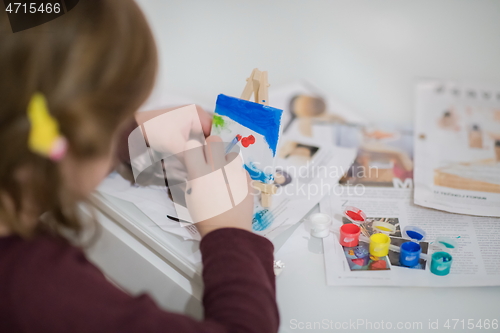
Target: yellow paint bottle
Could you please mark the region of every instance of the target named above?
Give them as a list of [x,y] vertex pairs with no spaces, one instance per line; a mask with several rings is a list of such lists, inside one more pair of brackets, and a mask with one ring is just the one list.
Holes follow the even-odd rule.
[[374,234],[370,237],[370,241],[369,250],[370,254],[377,257],[382,257],[388,255],[390,243],[390,238],[388,235],[381,233],[376,233],[378,234]]

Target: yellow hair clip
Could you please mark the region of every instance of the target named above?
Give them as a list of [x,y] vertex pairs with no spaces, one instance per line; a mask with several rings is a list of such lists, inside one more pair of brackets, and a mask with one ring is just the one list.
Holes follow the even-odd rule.
[[67,142],[64,136],[61,135],[59,131],[59,125],[56,119],[50,115],[48,108],[46,99],[44,95],[40,93],[35,93],[30,100],[27,111],[29,120],[31,124],[31,129],[29,134],[28,145],[31,151],[49,158],[54,161],[57,161],[63,158],[67,150]]

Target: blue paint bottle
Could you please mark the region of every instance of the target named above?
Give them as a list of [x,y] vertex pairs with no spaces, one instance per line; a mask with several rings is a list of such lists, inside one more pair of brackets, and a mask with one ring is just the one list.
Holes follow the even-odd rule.
[[421,248],[420,244],[417,243],[412,241],[409,241],[402,244],[400,250],[400,261],[401,265],[408,267],[413,267],[418,265],[420,257],[421,252]]
[[450,274],[451,267],[453,260],[453,256],[448,252],[454,251],[458,245],[456,239],[447,237],[440,236],[432,243],[433,247],[438,250],[432,255],[430,269],[433,274],[440,276],[444,276]]
[[437,252],[432,255],[431,265],[430,269],[433,274],[440,276],[444,276],[449,274],[451,267],[453,259],[452,255],[446,252],[440,251],[441,252]]
[[413,267],[418,265],[420,260],[421,248],[419,242],[424,240],[426,233],[421,228],[414,226],[409,226],[404,229],[403,234],[406,238],[411,240],[402,244],[400,248],[400,255],[399,260],[401,265],[408,267]]

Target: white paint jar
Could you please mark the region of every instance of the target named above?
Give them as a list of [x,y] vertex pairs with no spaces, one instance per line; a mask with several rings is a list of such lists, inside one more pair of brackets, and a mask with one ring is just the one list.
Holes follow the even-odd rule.
[[328,236],[330,232],[330,227],[332,224],[332,220],[330,216],[326,214],[322,213],[316,213],[312,215],[311,215],[308,220],[311,227],[311,235],[314,237],[320,238],[324,238]]

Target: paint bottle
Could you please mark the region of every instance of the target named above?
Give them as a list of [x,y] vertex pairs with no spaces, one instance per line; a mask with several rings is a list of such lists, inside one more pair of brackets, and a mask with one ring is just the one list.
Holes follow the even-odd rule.
[[430,269],[433,274],[440,276],[444,276],[449,274],[453,260],[453,259],[452,255],[448,253],[443,251],[438,251],[440,252],[435,252],[432,256],[431,264]]
[[421,251],[421,247],[419,243],[424,240],[426,235],[425,231],[418,227],[414,226],[407,226],[403,232],[403,236],[411,241],[401,244],[399,261],[401,265],[408,267],[413,267],[418,265],[420,259]]
[[408,267],[413,267],[418,265],[420,257],[421,252],[421,248],[420,244],[416,242],[409,241],[404,243],[403,243],[400,248],[400,258],[399,260],[401,265]]
[[385,234],[381,233],[376,233],[378,234],[374,234],[370,237],[370,241],[369,250],[370,254],[376,257],[382,257],[388,255],[390,243],[391,241],[389,236]]
[[433,253],[431,260],[431,264],[430,269],[433,274],[440,276],[444,276],[449,274],[453,260],[453,256],[450,252],[454,251],[457,247],[457,243],[456,239],[447,237],[439,236],[432,244],[433,249],[438,252]]
[[348,224],[343,224],[340,228],[340,237],[339,241],[342,246],[349,247],[353,247],[358,245],[359,241],[359,237],[361,230],[361,229],[358,225],[351,223],[346,223]]
[[320,213],[316,213],[312,215],[308,218],[311,228],[311,235],[314,237],[320,238],[324,238],[328,236],[330,231],[329,229],[332,223],[332,220],[330,216],[326,214]]

